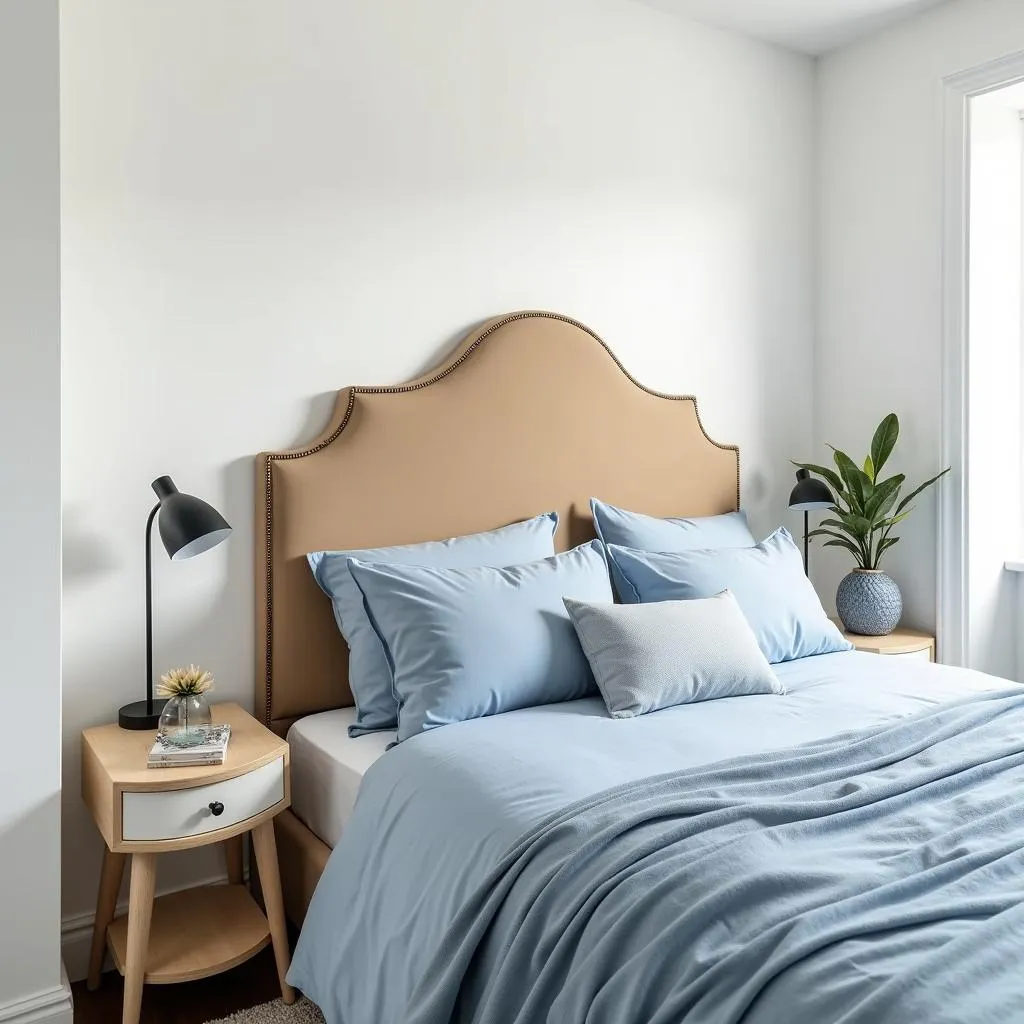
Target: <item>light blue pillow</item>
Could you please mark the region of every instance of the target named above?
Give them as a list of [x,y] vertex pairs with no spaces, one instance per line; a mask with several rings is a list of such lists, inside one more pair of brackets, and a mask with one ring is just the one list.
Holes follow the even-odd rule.
[[814,589],[805,574],[800,553],[787,530],[781,528],[755,547],[668,553],[643,552],[614,545],[608,547],[609,556],[629,588],[632,601],[649,602],[712,597],[727,589],[733,593],[767,660],[772,664],[815,655],[852,649],[825,613]]
[[[642,551],[675,552],[709,549],[750,547],[756,545],[756,540],[749,530],[746,515],[742,510],[714,516],[685,518],[659,518],[631,511],[591,498],[591,509],[597,535],[607,545],[617,545]],[[632,603],[631,590],[620,577],[613,561],[610,568],[620,599],[625,603]]]
[[576,699],[595,692],[594,679],[562,600],[566,597],[595,602],[611,602],[612,593],[602,545],[597,540],[562,554],[512,567],[452,569],[349,561],[351,574],[364,596],[368,612],[389,656],[399,708],[398,741],[440,726],[530,706]]
[[786,693],[785,689],[773,673],[732,593],[725,591],[711,598],[624,605],[586,603],[567,598],[565,603],[610,715],[615,718],[627,718],[677,705],[736,696]]
[[319,585],[331,599],[337,624],[350,649],[349,682],[356,704],[356,721],[349,729],[350,736],[358,736],[370,732],[396,728],[398,707],[393,691],[392,674],[380,641],[367,616],[362,596],[348,569],[349,557],[364,561],[438,566],[452,568],[513,565],[554,555],[554,537],[559,517],[553,512],[496,530],[427,543],[347,551],[320,551],[307,554],[307,560]]

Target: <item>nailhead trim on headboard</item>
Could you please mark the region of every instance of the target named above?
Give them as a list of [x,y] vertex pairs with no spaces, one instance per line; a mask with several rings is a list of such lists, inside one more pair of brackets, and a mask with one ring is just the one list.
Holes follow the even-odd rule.
[[691,395],[671,395],[648,388],[633,377],[601,338],[585,325],[565,315],[540,311],[521,311],[500,318],[489,324],[458,358],[429,377],[404,385],[372,387],[355,386],[350,388],[348,405],[339,425],[332,433],[315,444],[303,449],[266,455],[264,505],[266,549],[266,568],[265,579],[266,615],[265,660],[266,686],[264,721],[269,726],[272,720],[273,612],[273,547],[272,543],[273,515],[272,463],[302,458],[319,452],[335,441],[343,433],[351,418],[356,395],[397,394],[416,391],[436,383],[453,373],[493,333],[512,322],[532,318],[544,318],[564,322],[586,333],[602,346],[628,380],[638,388],[656,397],[676,401],[689,401],[693,403],[698,425],[705,438],[717,448],[737,452],[736,507],[740,505],[739,447],[719,443],[709,436],[702,423],[696,398]]

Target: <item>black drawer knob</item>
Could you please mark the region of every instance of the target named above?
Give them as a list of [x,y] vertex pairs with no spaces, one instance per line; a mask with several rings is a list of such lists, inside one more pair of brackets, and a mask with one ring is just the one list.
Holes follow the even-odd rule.
[[218,801],[214,801],[209,804],[209,809],[214,816],[218,816],[222,814],[224,810],[224,804]]

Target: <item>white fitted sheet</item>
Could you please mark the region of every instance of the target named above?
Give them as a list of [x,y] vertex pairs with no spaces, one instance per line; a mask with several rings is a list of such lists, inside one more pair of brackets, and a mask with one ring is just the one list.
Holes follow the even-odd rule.
[[333,850],[352,812],[363,775],[397,737],[393,731],[375,733],[353,738],[348,735],[348,727],[355,719],[355,708],[344,708],[316,714],[301,719],[290,728],[287,735],[290,748],[292,810],[308,828]]

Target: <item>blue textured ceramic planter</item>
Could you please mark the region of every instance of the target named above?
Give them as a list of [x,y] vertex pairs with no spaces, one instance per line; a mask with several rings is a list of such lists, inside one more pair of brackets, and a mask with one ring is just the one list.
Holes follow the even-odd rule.
[[890,634],[899,623],[902,612],[902,597],[898,586],[892,578],[882,571],[855,569],[840,581],[836,596],[837,611],[847,631],[868,636],[880,636]]

